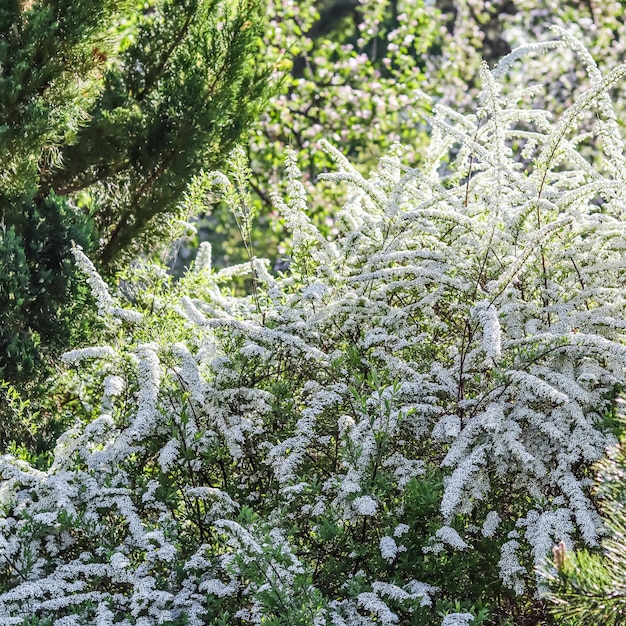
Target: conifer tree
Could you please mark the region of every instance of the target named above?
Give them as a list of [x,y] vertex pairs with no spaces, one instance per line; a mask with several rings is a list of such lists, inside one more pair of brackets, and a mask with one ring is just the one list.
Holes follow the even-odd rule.
[[76,323],[88,295],[81,295],[69,253],[72,241],[91,251],[105,271],[123,257],[152,245],[163,232],[164,216],[176,213],[178,201],[191,178],[203,168],[215,168],[258,114],[268,93],[268,64],[262,61],[259,45],[264,11],[259,0],[151,0],[138,6],[130,0],[8,0],[0,5],[0,338],[0,378],[21,382],[57,348],[66,347],[72,335],[87,332],[86,323]]

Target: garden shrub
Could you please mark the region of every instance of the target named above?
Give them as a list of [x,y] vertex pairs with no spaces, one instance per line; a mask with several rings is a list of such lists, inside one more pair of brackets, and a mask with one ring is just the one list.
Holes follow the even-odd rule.
[[[542,573],[549,588],[549,597],[553,604],[552,611],[559,624],[578,626],[594,626],[601,623],[611,626],[622,623],[626,604],[626,595],[624,587],[624,574],[626,570],[626,522],[624,507],[626,484],[624,471],[626,467],[625,436],[622,430],[619,444],[609,450],[608,454],[596,464],[596,497],[610,535],[602,542],[603,553],[594,552],[584,549],[569,552],[564,544],[553,547],[553,558],[544,568]],[[623,413],[619,421],[623,428]]]
[[[349,186],[346,201],[336,212],[337,234],[330,240],[311,223],[294,153],[287,155],[286,195],[273,197],[294,236],[290,270],[274,278],[253,254],[241,265],[214,271],[206,243],[191,270],[177,284],[157,265],[129,270],[122,285],[129,302],[109,291],[81,249],[74,251],[109,329],[110,343],[66,352],[64,363],[77,366],[82,388],[75,426],[60,436],[50,468],[44,471],[8,454],[0,459],[0,618],[4,624],[104,625],[307,624],[336,626],[510,624],[541,613],[535,571],[557,543],[597,545],[603,527],[590,492],[589,468],[614,440],[610,416],[626,367],[623,218],[626,160],[608,92],[626,73],[626,64],[603,76],[591,71],[591,88],[554,121],[546,110],[522,108],[525,90],[503,96],[496,77],[513,68],[520,50],[493,70],[481,67],[482,91],[476,113],[463,115],[441,105],[433,106],[431,144],[419,170],[403,165],[403,149],[396,145],[367,179],[337,150],[323,144],[338,170],[321,178]],[[250,217],[243,172],[211,175],[213,186],[242,221]],[[579,156],[577,122],[588,110],[594,112],[600,153],[591,163]],[[238,275],[251,279],[251,295],[237,296],[229,286]]]

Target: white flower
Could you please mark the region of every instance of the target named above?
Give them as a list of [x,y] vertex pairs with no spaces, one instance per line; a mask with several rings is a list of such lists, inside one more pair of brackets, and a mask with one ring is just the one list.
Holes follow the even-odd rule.
[[212,248],[210,242],[204,241],[200,243],[193,266],[193,271],[197,273],[204,272],[208,273],[211,271],[212,261]]
[[383,536],[380,540],[380,550],[382,558],[390,562],[394,560],[398,553],[398,547],[396,543],[392,537],[387,536]]
[[476,304],[473,310],[473,314],[478,318],[483,330],[483,348],[487,356],[495,360],[499,359],[501,355],[501,329],[498,317],[498,312],[494,305],[488,301],[484,300]]
[[198,591],[205,593],[214,595],[218,597],[222,597],[234,595],[238,589],[238,585],[235,581],[231,581],[227,584],[224,584],[221,580],[213,578],[202,582],[198,587]]
[[468,626],[469,622],[474,620],[474,616],[469,613],[453,613],[445,616],[442,622],[442,626]]
[[498,513],[494,511],[490,511],[487,515],[483,524],[481,531],[484,537],[492,537],[494,534],[500,522],[500,517]]
[[314,506],[310,511],[311,516],[316,517],[324,514],[326,507],[324,500],[318,497]]
[[375,514],[377,510],[378,505],[374,499],[370,496],[365,495],[355,498],[352,504],[356,511],[361,515],[367,516],[371,516]]
[[397,615],[391,611],[384,601],[381,600],[376,594],[369,592],[358,594],[357,600],[358,604],[365,610],[376,614],[380,624],[386,625],[399,623],[399,619]]
[[123,569],[127,568],[130,564],[130,562],[126,555],[116,552],[110,558],[110,562],[111,566],[115,569]]
[[111,296],[107,286],[88,257],[82,251],[81,247],[74,244],[72,248],[72,253],[80,270],[85,274],[93,295],[96,301],[99,312],[102,316],[110,315],[133,322],[141,321],[143,317],[141,313],[128,309],[124,309],[115,305],[114,300]]
[[520,564],[516,553],[519,547],[519,542],[513,539],[502,545],[501,552],[501,557],[498,565],[500,570],[501,577],[504,583],[511,588],[519,595],[523,593],[525,585],[522,576],[526,573],[526,569]]
[[321,283],[312,283],[304,288],[302,292],[302,298],[305,300],[318,300],[322,298],[324,294],[328,291],[328,287]]
[[65,364],[70,365],[86,359],[96,359],[111,358],[115,356],[115,352],[110,346],[96,346],[94,347],[82,348],[65,352],[61,357],[61,359]]
[[174,438],[169,440],[167,444],[163,447],[159,453],[159,464],[163,472],[167,473],[172,466],[178,461],[178,456],[180,449],[180,441]]
[[468,544],[462,539],[457,531],[449,526],[444,526],[435,532],[435,537],[444,543],[458,550],[462,550],[468,547]]
[[96,300],[99,311],[108,313],[113,306],[113,300],[110,294],[107,286],[98,273],[90,259],[84,253],[81,246],[73,245],[72,249],[72,253],[80,270],[85,274],[93,295]]
[[396,537],[402,537],[402,535],[406,534],[410,529],[410,527],[406,524],[401,523],[397,525],[394,531],[393,536]]
[[112,397],[120,395],[124,390],[125,385],[124,381],[121,377],[113,375],[109,375],[105,377],[104,386],[104,394],[107,396]]

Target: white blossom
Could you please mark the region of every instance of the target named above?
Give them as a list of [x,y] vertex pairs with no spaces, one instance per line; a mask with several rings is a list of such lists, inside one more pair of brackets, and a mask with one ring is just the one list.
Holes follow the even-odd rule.
[[485,301],[479,301],[474,308],[474,313],[477,317],[482,327],[483,335],[483,348],[487,356],[497,361],[501,356],[501,330],[498,318],[498,312],[492,303]]
[[444,526],[436,531],[435,536],[438,539],[442,542],[458,550],[462,550],[468,547],[468,545],[460,536],[456,530],[448,526]]
[[494,534],[501,520],[500,515],[495,511],[490,511],[487,515],[483,524],[481,531],[484,537],[493,537]]
[[468,626],[470,622],[474,620],[474,616],[469,613],[450,613],[445,616],[442,622],[441,626]]
[[392,537],[387,536],[383,536],[380,540],[380,550],[382,558],[392,563],[398,553],[398,547],[396,543]]
[[410,529],[410,527],[406,524],[400,523],[402,524],[398,524],[394,530],[393,535],[395,537],[402,537],[402,535],[406,534]]
[[[432,140],[423,165],[409,167],[395,148],[369,177],[362,175],[336,148],[323,144],[339,170],[321,177],[346,184],[348,200],[334,212],[337,228],[327,238],[308,215],[307,198],[293,152],[287,156],[287,198],[273,197],[293,233],[293,271],[273,277],[260,259],[212,272],[208,244],[200,248],[194,270],[174,285],[145,319],[113,295],[82,251],[74,251],[102,314],[134,323],[109,325],[110,344],[69,351],[61,359],[70,366],[98,358],[98,363],[72,371],[71,395],[81,401],[60,408],[72,424],[59,438],[49,467],[44,471],[10,455],[0,456],[0,573],[7,589],[0,595],[0,624],[16,625],[35,615],[55,620],[55,625],[148,626],[188,619],[190,626],[207,624],[209,607],[225,605],[238,619],[259,624],[270,619],[267,596],[312,623],[357,626],[401,623],[400,611],[423,610],[425,620],[445,626],[468,626],[471,613],[436,614],[439,606],[468,600],[420,581],[401,579],[407,572],[401,554],[409,546],[436,562],[454,549],[461,564],[474,542],[488,537],[500,553],[497,570],[503,583],[519,594],[536,587],[531,566],[541,564],[556,543],[595,545],[603,532],[587,471],[614,440],[602,424],[614,390],[626,384],[626,301],[623,294],[623,269],[626,264],[623,142],[608,92],[625,73],[624,66],[605,76],[588,53],[566,33],[559,42],[532,43],[510,54],[493,72],[481,67],[483,88],[475,114],[465,115],[436,102],[428,126]],[[496,80],[520,58],[557,47],[572,50],[588,72],[591,86],[556,120],[539,107],[521,107],[531,91],[512,92]],[[443,481],[443,495],[434,504],[440,522],[425,542],[411,517],[414,496],[434,481]],[[330,552],[340,552],[347,536],[367,543],[344,551],[353,562],[337,596],[301,583],[332,574]],[[598,122],[582,152],[575,126],[589,111]],[[253,274],[255,294],[240,294],[229,281]],[[210,179],[230,195],[239,193],[225,174],[213,174]],[[452,527],[459,514],[476,521],[459,532]],[[393,563],[393,583],[372,564]],[[163,270],[151,267],[137,270],[162,279]],[[337,545],[322,545],[326,532]],[[324,608],[306,606],[311,597]]]
[[378,505],[374,499],[370,496],[366,495],[364,496],[359,496],[353,500],[352,504],[358,514],[366,516],[370,516],[375,515]]
[[327,292],[328,288],[327,286],[321,283],[316,282],[308,285],[303,289],[302,294],[302,298],[305,300],[309,300],[313,301],[321,299],[323,295]]
[[114,300],[110,294],[106,284],[100,276],[90,260],[84,253],[81,247],[74,244],[72,248],[72,253],[79,268],[86,276],[89,285],[96,301],[100,314],[104,316],[109,315],[132,322],[139,322],[144,318],[139,312],[117,306]]
[[61,360],[68,365],[76,363],[86,359],[94,359],[113,358],[115,355],[115,351],[109,346],[102,346],[98,347],[90,347],[73,350],[66,352],[61,356]]
[[384,625],[395,624],[399,622],[398,616],[390,610],[386,603],[379,598],[376,594],[369,592],[358,594],[357,600],[358,604],[365,610],[375,614],[379,622]]
[[499,563],[500,574],[502,579],[505,584],[514,590],[516,594],[522,594],[524,590],[525,586],[522,576],[526,573],[526,569],[520,564],[517,555],[517,551],[519,547],[519,542],[513,539],[502,545],[501,552],[501,557]]

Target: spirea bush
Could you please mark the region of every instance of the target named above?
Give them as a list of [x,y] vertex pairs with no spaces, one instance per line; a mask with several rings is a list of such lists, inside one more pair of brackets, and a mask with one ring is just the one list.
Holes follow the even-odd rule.
[[596,489],[604,520],[609,532],[603,543],[603,553],[591,552],[585,549],[570,553],[564,545],[554,546],[552,562],[547,563],[543,573],[550,590],[549,596],[553,604],[552,610],[559,624],[575,626],[594,626],[599,623],[616,626],[622,623],[626,602],[624,574],[626,570],[626,516],[624,512],[626,485],[626,470],[625,437],[622,430],[619,444],[609,450],[608,454],[596,465]]
[[[497,77],[513,69],[529,47],[506,57],[494,71],[481,67],[482,91],[475,113],[466,116],[435,104],[429,152],[419,170],[404,165],[401,146],[395,147],[366,179],[333,147],[323,145],[338,167],[321,179],[348,185],[347,202],[336,210],[338,234],[330,241],[312,225],[294,154],[287,155],[286,196],[273,199],[293,232],[294,254],[289,272],[274,278],[261,259],[215,272],[204,244],[191,272],[174,284],[160,267],[144,266],[129,271],[122,284],[126,300],[110,292],[80,248],[74,250],[109,328],[111,342],[65,353],[64,362],[76,368],[76,389],[82,390],[83,411],[59,441],[47,472],[7,455],[0,461],[0,620],[2,624],[107,625],[261,624],[357,626],[403,624],[419,626],[510,623],[532,607],[537,585],[534,570],[558,543],[595,546],[603,528],[591,495],[588,469],[613,441],[611,417],[626,367],[625,235],[622,216],[626,191],[626,159],[608,92],[626,73],[626,65],[600,76],[585,56],[593,86],[556,120],[543,110],[520,107],[524,90],[503,97]],[[237,171],[213,176],[214,185],[242,221],[247,215],[245,180]],[[579,155],[578,121],[592,111],[601,154],[590,164]],[[229,282],[244,274],[253,282],[250,296],[234,296]]]

